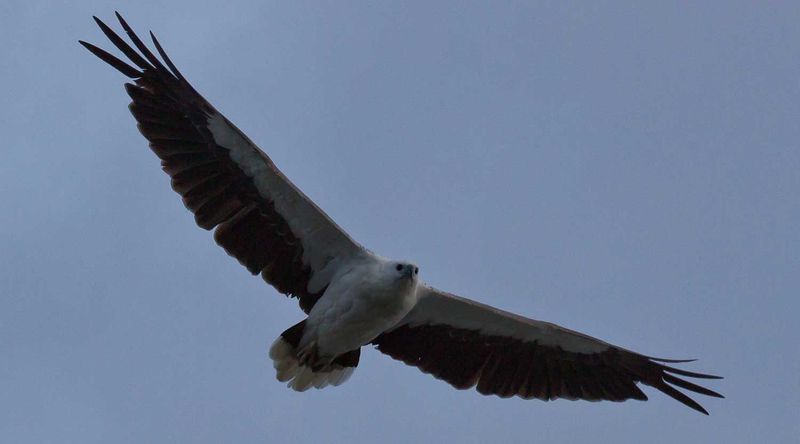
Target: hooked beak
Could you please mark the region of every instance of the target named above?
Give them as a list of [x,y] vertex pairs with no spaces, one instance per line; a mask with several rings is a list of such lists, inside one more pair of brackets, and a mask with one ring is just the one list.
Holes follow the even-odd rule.
[[407,279],[413,279],[414,275],[415,267],[412,265],[405,265],[401,271],[400,269],[400,276],[396,279],[400,280]]

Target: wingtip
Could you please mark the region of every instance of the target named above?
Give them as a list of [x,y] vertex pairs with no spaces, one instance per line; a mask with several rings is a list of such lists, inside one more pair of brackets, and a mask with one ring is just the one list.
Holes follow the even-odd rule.
[[116,17],[118,21],[123,27],[126,31],[130,28],[127,23],[124,19],[122,15],[117,11],[114,11]]
[[95,51],[99,49],[94,45],[90,43],[83,40],[78,40],[78,43],[88,50],[93,53],[95,53]]
[[166,64],[169,69],[178,80],[184,80],[184,77],[171,60],[164,50],[162,46],[152,31],[152,30],[148,31],[152,41],[161,57]]
[[701,405],[690,398],[689,399],[693,402],[691,403],[683,403],[692,409],[707,416],[710,416],[710,413]]
[[94,45],[90,43],[83,40],[78,40],[78,43],[86,49],[94,54],[97,49],[100,49]]
[[685,363],[694,362],[698,360],[697,358],[683,359],[671,359],[648,356],[647,358],[653,361],[655,361],[665,363]]
[[664,371],[671,373],[694,378],[707,379],[712,379],[716,380],[725,379],[721,376],[692,372],[660,364]]
[[140,78],[142,73],[105,51],[90,43],[80,40],[78,42],[90,52],[128,77],[133,79]]

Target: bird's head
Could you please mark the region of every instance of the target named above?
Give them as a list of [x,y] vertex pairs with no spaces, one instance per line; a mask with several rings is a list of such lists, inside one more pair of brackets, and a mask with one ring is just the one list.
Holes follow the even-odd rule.
[[385,264],[388,273],[395,281],[400,282],[416,283],[419,272],[419,268],[415,263],[400,261],[392,261]]

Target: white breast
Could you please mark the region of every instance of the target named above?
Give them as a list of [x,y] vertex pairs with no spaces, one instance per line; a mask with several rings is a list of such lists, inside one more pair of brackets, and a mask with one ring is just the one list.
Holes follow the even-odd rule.
[[398,280],[395,273],[386,265],[387,261],[381,258],[372,257],[357,264],[333,280],[324,294],[309,313],[304,334],[300,344],[301,347],[315,341],[320,356],[332,357],[359,348],[396,324],[411,310],[416,302],[416,275],[406,280]]

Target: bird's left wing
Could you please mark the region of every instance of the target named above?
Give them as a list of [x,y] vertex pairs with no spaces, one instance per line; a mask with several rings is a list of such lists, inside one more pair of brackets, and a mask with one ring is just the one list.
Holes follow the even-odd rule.
[[197,225],[208,230],[215,229],[214,239],[253,274],[260,273],[264,279],[282,293],[299,298],[301,307],[308,312],[322,293],[339,266],[365,250],[353,240],[281,173],[268,156],[196,91],[176,68],[151,32],[151,37],[163,63],[143,43],[118,13],[117,18],[138,51],[132,48],[99,19],[95,20],[107,37],[131,62],[125,62],[88,42],[79,42],[95,55],[135,81],[124,86],[132,101],[129,107],[137,121],[139,130],[149,140],[151,148],[162,161],[162,168],[170,176],[173,189],[180,194],[186,207],[194,213]]
[[706,414],[706,410],[695,401],[673,386],[717,398],[722,395],[675,376],[715,379],[720,377],[684,371],[665,364],[685,361],[656,359],[623,349],[586,335],[549,323],[530,319],[425,286],[419,289],[419,300],[410,313],[391,330],[380,335],[373,342],[380,351],[447,382],[460,390],[476,386],[480,393],[507,397],[516,396],[546,400],[561,398],[571,399],[623,401],[627,399],[647,400],[646,396],[636,385],[640,382],[653,387],[692,408]]

